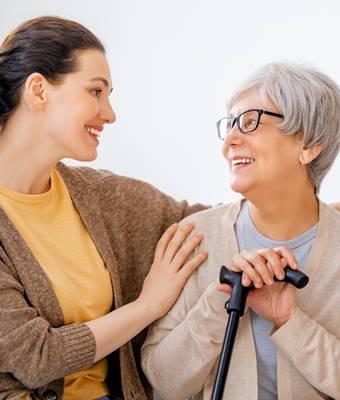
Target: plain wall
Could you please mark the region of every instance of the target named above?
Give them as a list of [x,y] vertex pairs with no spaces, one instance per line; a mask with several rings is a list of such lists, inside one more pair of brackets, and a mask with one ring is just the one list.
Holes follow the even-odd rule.
[[[99,0],[95,1],[81,0],[38,1],[34,0],[1,0],[0,25],[1,42],[7,33],[23,20],[47,14],[72,18],[92,29],[106,45],[114,89],[111,100],[118,117],[116,124],[106,128],[102,136],[98,159],[90,165],[151,182],[162,190],[179,199],[185,198],[192,202],[211,204],[229,201],[237,196],[228,189],[228,168],[221,154],[221,143],[217,138],[215,123],[225,112],[225,102],[239,83],[258,67],[267,62],[286,60],[311,64],[317,67],[340,83],[340,59],[338,45],[340,34],[340,5],[339,1],[292,0],[280,1],[258,0],[231,1],[223,0]],[[322,187],[320,198],[327,202],[340,200],[339,184],[340,162],[338,158]]]

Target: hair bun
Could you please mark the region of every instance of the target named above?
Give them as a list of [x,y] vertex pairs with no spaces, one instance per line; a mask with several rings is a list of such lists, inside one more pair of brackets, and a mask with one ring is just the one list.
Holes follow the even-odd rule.
[[1,88],[0,90],[0,119],[3,116],[8,114],[10,110],[10,107],[9,109],[8,105],[4,99],[2,98],[1,93]]
[[3,81],[0,75],[0,125],[2,125],[2,120],[9,114],[10,110],[10,108],[8,102],[8,93],[5,89],[3,84]]

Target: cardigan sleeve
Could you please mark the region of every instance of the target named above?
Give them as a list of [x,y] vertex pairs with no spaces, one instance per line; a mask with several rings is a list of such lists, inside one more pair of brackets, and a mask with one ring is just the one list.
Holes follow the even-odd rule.
[[0,262],[0,373],[10,373],[26,387],[30,389],[35,389],[64,376],[88,367],[93,364],[95,353],[95,341],[92,333],[86,324],[74,324],[62,326],[58,328],[51,327],[48,321],[41,316],[27,301],[23,287],[3,262]]
[[207,378],[219,357],[223,335],[225,330],[226,316],[224,309],[224,305],[226,298],[225,294],[217,291],[217,282],[212,282],[192,308],[188,309],[186,300],[187,296],[193,296],[190,292],[190,284],[186,286],[177,302],[168,315],[157,321],[150,328],[149,333],[142,349],[142,368],[155,390],[163,400],[180,400],[200,393]]
[[340,393],[340,338],[336,337],[325,330],[322,326],[298,309],[291,319],[289,320],[271,335],[272,340],[279,350],[287,356],[294,364],[299,371],[311,385],[324,394],[338,400]]

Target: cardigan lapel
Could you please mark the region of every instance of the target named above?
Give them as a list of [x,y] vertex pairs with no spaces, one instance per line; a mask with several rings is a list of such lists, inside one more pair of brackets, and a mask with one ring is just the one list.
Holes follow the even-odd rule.
[[[104,226],[102,218],[97,209],[98,200],[95,187],[90,187],[84,191],[86,183],[82,178],[77,176],[75,171],[70,175],[69,169],[60,162],[57,166],[57,170],[61,175],[68,189],[74,205],[78,212],[107,268],[110,273],[114,299],[114,309],[124,305],[124,301],[122,294],[117,260],[115,256],[106,230]],[[119,348],[122,386],[124,397],[128,399],[133,395],[137,400],[146,400],[147,397],[141,384],[134,357],[131,341]]]
[[17,274],[20,282],[23,284],[28,300],[40,314],[45,316],[53,327],[58,327],[64,324],[64,319],[63,314],[55,293],[45,272],[14,225],[9,219],[5,212],[0,207],[0,224],[4,229],[0,229],[0,238],[1,246],[15,268],[12,268],[13,272]]

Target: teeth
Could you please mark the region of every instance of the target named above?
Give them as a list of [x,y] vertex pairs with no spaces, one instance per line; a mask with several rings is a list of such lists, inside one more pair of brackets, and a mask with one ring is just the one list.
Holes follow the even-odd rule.
[[240,164],[249,164],[255,161],[253,158],[243,158],[241,159],[236,159],[232,160],[232,166],[234,166]]
[[94,128],[90,127],[86,127],[87,132],[98,137],[100,137],[101,134],[102,133]]

